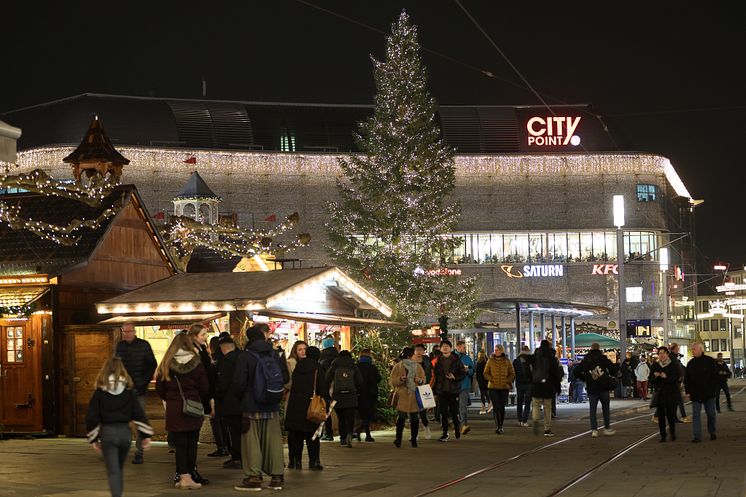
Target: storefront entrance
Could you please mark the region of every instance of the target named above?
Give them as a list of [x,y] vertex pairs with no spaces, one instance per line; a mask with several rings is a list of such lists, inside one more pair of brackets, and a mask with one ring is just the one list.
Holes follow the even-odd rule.
[[40,357],[41,319],[0,320],[0,425],[4,426],[5,431],[15,431],[32,432],[41,431],[41,417],[42,404],[40,396]]

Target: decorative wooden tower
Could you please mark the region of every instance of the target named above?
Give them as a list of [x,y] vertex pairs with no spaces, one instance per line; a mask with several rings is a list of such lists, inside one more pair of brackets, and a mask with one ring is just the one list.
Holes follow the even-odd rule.
[[129,160],[122,156],[112,145],[97,115],[94,115],[83,139],[76,149],[69,155],[63,159],[63,162],[71,164],[73,168],[73,174],[77,182],[80,183],[83,172],[89,180],[95,176],[102,178],[109,178],[117,183],[120,182],[123,166],[129,164]]
[[188,217],[198,222],[208,224],[217,225],[219,220],[218,204],[223,200],[213,192],[196,170],[194,171],[186,184],[180,193],[173,199],[174,209],[174,215]]

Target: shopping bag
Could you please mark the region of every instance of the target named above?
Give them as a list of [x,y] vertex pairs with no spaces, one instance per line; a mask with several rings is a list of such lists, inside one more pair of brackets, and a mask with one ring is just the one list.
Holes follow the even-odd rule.
[[432,389],[429,384],[424,384],[417,387],[416,393],[416,397],[419,408],[423,410],[432,408],[436,407],[436,403]]

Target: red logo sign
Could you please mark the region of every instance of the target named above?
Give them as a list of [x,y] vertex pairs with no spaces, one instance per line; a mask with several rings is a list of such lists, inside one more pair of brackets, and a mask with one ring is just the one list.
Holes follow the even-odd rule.
[[611,274],[618,275],[618,264],[594,264],[592,270],[592,275],[607,275]]

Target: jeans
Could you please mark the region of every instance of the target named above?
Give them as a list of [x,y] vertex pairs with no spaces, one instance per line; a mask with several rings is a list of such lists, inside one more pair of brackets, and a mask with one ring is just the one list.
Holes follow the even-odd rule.
[[227,436],[222,417],[222,406],[220,401],[216,401],[213,416],[210,420],[211,427],[217,450],[225,450],[228,446]]
[[677,388],[676,394],[678,407],[680,411],[682,417],[686,417],[685,403],[684,402],[683,397],[679,388]]
[[448,434],[448,420],[450,415],[454,426],[454,430],[458,432],[460,431],[460,426],[458,408],[458,404],[459,394],[438,394],[438,405],[440,412],[442,430],[444,434]]
[[338,427],[340,435],[340,441],[345,440],[352,437],[353,429],[354,431],[355,411],[355,407],[345,408],[334,408],[338,418]]
[[461,391],[459,395],[459,413],[460,419],[462,426],[468,424],[468,411],[469,397],[470,393],[467,389],[466,391]]
[[[136,456],[143,456],[142,438],[140,433],[138,430],[136,441],[136,453],[135,451]],[[144,413],[146,408],[147,399],[146,395],[137,395],[137,399],[142,409]]]
[[396,422],[396,440],[401,441],[402,439],[405,422],[408,416],[410,420],[410,427],[411,435],[410,440],[415,443],[417,440],[419,424],[419,412],[407,413],[399,411],[398,416]]
[[496,428],[501,429],[503,425],[505,417],[505,407],[508,400],[509,390],[505,389],[488,389],[493,408],[493,417],[495,421]]
[[693,434],[694,438],[701,439],[701,408],[704,406],[707,418],[707,429],[710,436],[716,435],[716,401],[714,397],[703,401],[698,401],[692,400],[693,422]]
[[724,391],[726,397],[727,405],[728,409],[732,409],[732,403],[728,385],[727,382],[721,382],[720,387],[718,391],[717,404],[717,409],[720,413],[720,390]]
[[516,400],[517,418],[519,422],[527,423],[531,409],[531,385],[516,385],[517,398]]
[[222,424],[228,434],[226,442],[232,459],[237,460],[241,460],[241,415],[222,415]]
[[648,382],[647,380],[645,381],[637,381],[636,383],[638,394],[641,399],[647,400],[648,396]]
[[532,397],[532,420],[534,423],[538,423],[542,405],[544,409],[544,427],[545,431],[550,430],[552,421],[552,402],[553,398],[546,399],[542,398]]
[[666,422],[668,422],[669,427],[672,438],[676,436],[676,404],[668,406],[663,406],[659,405],[657,408],[656,415],[658,418],[659,429],[661,438],[666,439]]
[[127,423],[114,423],[110,424],[102,424],[100,431],[100,440],[103,457],[105,462],[110,490],[112,497],[121,497],[123,490],[123,468],[131,443],[131,433]]
[[196,465],[198,441],[199,437],[199,430],[185,432],[173,432],[172,436],[175,450],[176,472],[180,474],[188,474],[192,472]]
[[577,381],[577,380],[573,382],[573,403],[583,403],[583,391],[585,386],[583,381]]
[[610,426],[610,400],[609,391],[601,391],[594,394],[589,392],[588,396],[590,405],[590,421],[592,430],[597,430],[598,426],[597,419],[597,406],[599,401],[601,402],[604,424],[604,426],[607,430]]

